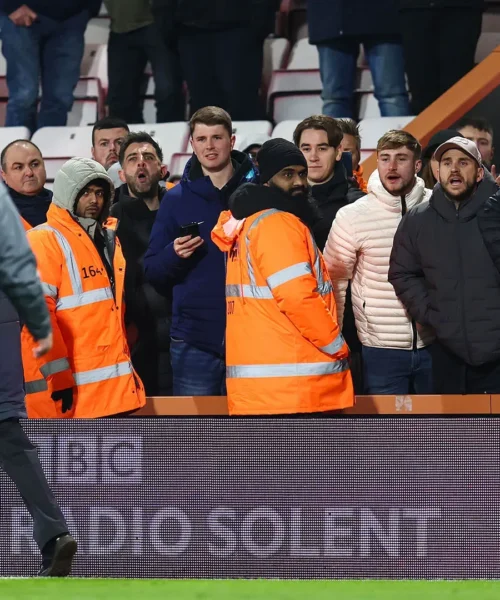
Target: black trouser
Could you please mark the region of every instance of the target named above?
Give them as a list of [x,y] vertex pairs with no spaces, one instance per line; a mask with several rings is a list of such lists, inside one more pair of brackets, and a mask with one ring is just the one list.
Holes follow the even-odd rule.
[[27,508],[33,519],[33,532],[35,540],[41,551],[49,540],[68,531],[67,524],[61,511],[48,484],[38,457],[37,449],[30,441],[18,421],[13,419],[0,422],[0,466],[15,484]]
[[400,27],[403,43],[406,69],[412,100],[412,113],[417,115],[428,106],[474,67],[474,55],[481,30],[482,14],[480,10],[463,8],[444,8],[440,9],[422,8],[401,11]]
[[183,121],[185,117],[185,101],[182,89],[182,78],[179,58],[175,50],[167,46],[153,24],[130,32],[118,34],[111,32],[108,43],[108,72],[109,84],[107,101],[110,116],[123,119],[128,123],[143,123],[143,97],[145,90],[145,68],[148,60],[151,64],[155,83],[155,95],[157,115],[157,122]]
[[439,342],[435,342],[431,347],[434,388],[436,394],[500,394],[500,361],[493,362],[478,366],[471,366],[443,346]]
[[218,106],[228,111],[233,120],[254,120],[262,118],[264,113],[259,94],[262,76],[263,58],[263,38],[249,28],[241,27],[222,31],[197,30],[185,28],[179,33],[179,50],[183,73],[189,89],[191,114],[205,106]]

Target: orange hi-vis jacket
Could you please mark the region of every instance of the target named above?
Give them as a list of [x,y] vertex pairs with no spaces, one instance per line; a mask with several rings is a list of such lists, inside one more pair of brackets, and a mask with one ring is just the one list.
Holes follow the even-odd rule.
[[228,253],[226,284],[227,321],[226,340],[227,388],[229,411],[231,415],[258,415],[321,412],[353,406],[354,394],[348,359],[348,349],[337,323],[335,301],[327,269],[307,226],[294,215],[270,208],[237,222],[228,211],[222,213],[212,233],[212,239],[220,249]]
[[[126,339],[124,323],[124,289],[125,261],[115,231],[117,219],[108,219],[102,228],[107,254],[112,264],[113,282],[109,277],[104,263],[92,239],[71,211],[79,191],[95,179],[109,179],[104,168],[98,169],[90,159],[70,159],[56,176],[53,201],[47,213],[47,222],[29,231],[27,236],[38,263],[38,268],[51,318],[54,341],[52,351],[37,360],[32,354],[35,342],[24,326],[22,333],[22,343],[27,412],[29,418],[92,418],[113,415],[135,410],[146,404],[144,389],[132,366]],[[52,400],[50,393],[73,387],[73,409],[63,414],[61,402]],[[58,177],[67,177],[58,185]]]

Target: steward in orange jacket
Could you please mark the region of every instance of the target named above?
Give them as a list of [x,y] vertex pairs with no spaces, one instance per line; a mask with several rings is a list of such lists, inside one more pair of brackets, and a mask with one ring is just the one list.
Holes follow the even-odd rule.
[[35,255],[51,318],[54,338],[53,350],[37,360],[33,356],[34,340],[25,327],[22,331],[23,362],[28,416],[34,418],[78,417],[90,418],[114,415],[138,409],[146,403],[142,384],[132,367],[124,329],[124,289],[125,261],[115,232],[116,219],[106,219],[114,188],[112,182],[103,167],[91,159],[77,158],[67,161],[55,177],[53,201],[47,213],[47,223],[38,226],[26,233]]
[[261,180],[269,181],[269,187],[246,184],[234,193],[230,201],[230,211],[223,212],[212,234],[213,241],[222,250],[228,253],[226,285],[227,313],[226,347],[227,387],[229,411],[232,415],[288,414],[326,412],[352,406],[354,398],[348,359],[348,349],[338,326],[333,291],[327,269],[306,222],[310,221],[306,163],[300,150],[285,140],[275,139],[265,143],[259,153]]

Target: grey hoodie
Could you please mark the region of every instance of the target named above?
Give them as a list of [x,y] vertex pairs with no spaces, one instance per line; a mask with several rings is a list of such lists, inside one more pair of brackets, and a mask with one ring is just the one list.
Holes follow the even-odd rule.
[[[113,181],[104,167],[94,160],[86,158],[72,158],[66,162],[56,175],[54,182],[52,202],[57,206],[66,210],[76,219],[93,239],[95,234],[96,227],[104,222],[108,216],[114,193],[114,186]],[[105,180],[109,185],[109,193],[99,219],[99,223],[94,219],[79,217],[75,214],[75,204],[79,193],[88,185],[97,179]]]

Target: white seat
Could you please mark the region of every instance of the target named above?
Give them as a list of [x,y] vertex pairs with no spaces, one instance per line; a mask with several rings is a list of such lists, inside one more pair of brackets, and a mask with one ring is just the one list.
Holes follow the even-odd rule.
[[282,138],[287,140],[293,142],[293,134],[297,126],[300,122],[300,120],[286,120],[282,121],[276,125],[272,132],[272,138]]
[[360,154],[360,163],[363,163],[366,159],[370,157],[374,150],[365,150],[361,149]]
[[40,149],[44,158],[51,158],[72,157],[77,156],[91,158],[92,130],[92,126],[80,127],[75,127],[67,126],[65,127],[44,127],[36,131],[33,135],[32,140]]
[[233,132],[236,138],[234,146],[236,150],[243,150],[250,144],[252,139],[260,139],[264,136],[270,136],[272,131],[272,124],[268,121],[237,121],[233,123]]
[[84,36],[85,44],[107,44],[110,30],[110,17],[98,17],[90,20],[87,25]]
[[108,16],[108,13],[105,5],[104,2],[101,5],[99,13],[99,17]]
[[5,101],[1,102],[0,103],[0,126],[4,127],[6,116],[7,102]]
[[182,122],[162,123],[135,124],[129,125],[131,131],[145,131],[155,139],[162,149],[164,156],[164,162],[168,167],[174,153],[183,153],[186,147],[187,141],[189,134],[189,128],[187,123],[183,121]]
[[84,53],[81,64],[80,73],[81,77],[96,78],[100,80],[103,87],[107,90],[108,84],[107,57],[107,44],[85,44]]
[[285,38],[273,38],[267,37],[264,43],[263,77],[264,90],[266,90],[270,83],[273,71],[283,69],[290,47],[290,42]]
[[369,92],[363,92],[358,95],[358,118],[359,120],[376,117],[380,117],[380,110],[378,104],[378,102],[373,93]]
[[185,167],[188,161],[191,157],[193,153],[175,153],[171,159],[171,163],[169,167],[170,176],[182,176],[184,172]]
[[275,103],[283,101],[285,96],[293,96],[295,99],[295,93],[319,95],[322,90],[322,85],[319,70],[282,70],[278,71],[274,71],[268,91],[268,112],[276,123],[281,119],[276,119],[275,110]]
[[322,100],[319,93],[315,94],[289,95],[281,97],[275,97],[273,105],[273,118],[276,124],[286,120],[301,120],[312,115],[322,113]]
[[1,51],[1,39],[0,42],[0,76],[2,76],[2,77],[6,75],[7,67],[6,59]]
[[356,75],[356,87],[357,91],[365,92],[369,92],[373,91],[374,87],[371,71],[366,68],[358,68]]
[[359,123],[359,127],[361,139],[361,148],[364,150],[371,150],[376,148],[378,141],[387,131],[395,129],[402,129],[416,117],[412,116],[407,116],[405,117],[386,117],[370,118],[364,119]]
[[83,127],[92,125],[99,119],[101,115],[99,111],[99,104],[97,99],[80,100],[75,99],[71,110],[68,114],[67,125],[71,127]]
[[29,129],[25,127],[20,126],[18,127],[0,127],[0,151],[13,141],[21,139],[28,140],[31,138]]
[[307,38],[302,38],[297,41],[292,48],[287,66],[287,69],[319,69],[319,54],[316,46],[310,44]]

